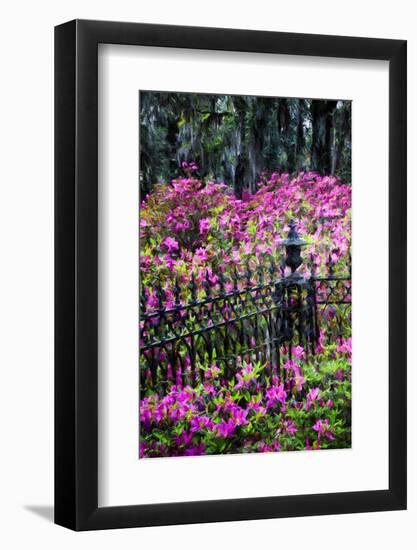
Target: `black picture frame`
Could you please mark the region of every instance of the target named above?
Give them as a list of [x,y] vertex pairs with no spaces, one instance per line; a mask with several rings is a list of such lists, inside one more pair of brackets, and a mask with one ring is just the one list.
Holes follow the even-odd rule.
[[[206,28],[79,20],[74,20],[55,27],[55,523],[74,530],[86,530],[316,515],[395,510],[406,509],[406,111],[406,41],[212,28]],[[102,43],[313,56],[389,61],[389,403],[389,489],[383,490],[175,503],[110,507],[98,507],[98,284],[98,45]]]

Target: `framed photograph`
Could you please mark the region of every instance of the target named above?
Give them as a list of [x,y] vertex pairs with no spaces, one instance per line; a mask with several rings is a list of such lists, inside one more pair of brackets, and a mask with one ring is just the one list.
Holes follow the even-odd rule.
[[76,20],[55,28],[55,523],[76,530],[86,530],[406,509],[406,41],[394,40]]

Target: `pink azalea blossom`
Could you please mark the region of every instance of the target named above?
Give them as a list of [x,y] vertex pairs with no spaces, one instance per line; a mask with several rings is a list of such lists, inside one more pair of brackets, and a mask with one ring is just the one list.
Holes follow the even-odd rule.
[[199,230],[201,235],[202,235],[206,234],[209,230],[211,226],[210,220],[206,218],[199,220]]
[[267,408],[275,406],[278,402],[284,404],[286,400],[287,393],[284,389],[284,384],[281,383],[279,386],[273,386],[269,387],[266,391],[267,404]]
[[293,357],[296,359],[301,359],[304,355],[304,348],[298,345],[297,344],[292,350]]
[[205,248],[201,247],[198,247],[195,252],[195,256],[201,261],[206,261],[208,258],[207,251]]
[[177,241],[173,238],[169,237],[166,237],[163,242],[162,244],[167,248],[169,254],[170,253],[179,249],[179,245]]
[[317,422],[313,425],[312,429],[318,432],[318,436],[324,435],[326,437],[330,440],[334,440],[335,438],[332,431],[329,428],[328,418],[323,421],[320,419],[316,421]]

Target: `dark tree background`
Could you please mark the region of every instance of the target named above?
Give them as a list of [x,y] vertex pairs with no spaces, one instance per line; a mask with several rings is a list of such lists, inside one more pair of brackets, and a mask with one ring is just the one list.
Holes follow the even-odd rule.
[[245,189],[254,192],[262,173],[275,171],[293,174],[310,169],[328,175],[336,175],[349,184],[351,180],[351,102],[347,101],[195,94],[142,91],[140,95],[140,180],[142,193],[149,193],[155,182],[168,182],[181,172],[180,168],[183,161],[195,161],[199,167],[198,176],[232,185],[238,197]]

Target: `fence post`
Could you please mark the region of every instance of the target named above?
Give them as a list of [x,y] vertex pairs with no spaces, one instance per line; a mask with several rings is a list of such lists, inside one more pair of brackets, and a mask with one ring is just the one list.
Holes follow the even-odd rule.
[[[295,219],[289,223],[289,231],[286,239],[281,240],[280,244],[285,247],[285,265],[290,268],[291,273],[283,278],[283,287],[282,314],[284,333],[283,337],[288,346],[288,356],[292,360],[292,348],[294,341],[294,336],[298,331],[298,343],[306,348],[305,343],[308,342],[307,328],[304,322],[305,305],[303,295],[303,290],[307,285],[307,280],[296,270],[302,265],[301,249],[309,243],[300,238],[297,232]],[[285,371],[281,368],[283,380],[285,380]],[[308,299],[305,304],[309,307]],[[307,313],[306,320],[309,317]]]
[[302,278],[302,275],[296,271],[302,263],[301,252],[301,248],[307,245],[308,243],[300,238],[296,230],[296,224],[293,219],[289,224],[290,229],[287,238],[280,241],[281,245],[285,246],[286,252],[285,264],[291,269],[291,274],[286,279],[287,281],[292,282],[292,280],[297,281]]

